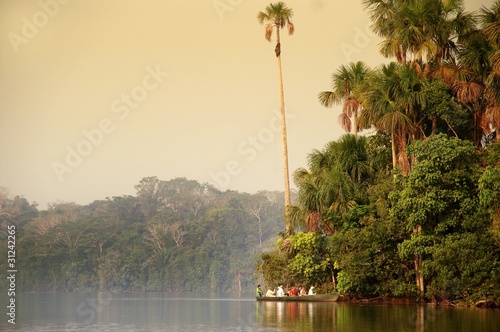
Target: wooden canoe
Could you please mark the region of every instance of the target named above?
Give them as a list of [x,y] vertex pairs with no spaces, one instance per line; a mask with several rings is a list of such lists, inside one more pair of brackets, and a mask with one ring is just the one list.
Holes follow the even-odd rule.
[[256,297],[256,301],[266,301],[289,302],[336,302],[340,294],[336,293],[330,294],[319,294],[315,295],[297,296],[274,297],[268,297],[264,296],[260,297]]

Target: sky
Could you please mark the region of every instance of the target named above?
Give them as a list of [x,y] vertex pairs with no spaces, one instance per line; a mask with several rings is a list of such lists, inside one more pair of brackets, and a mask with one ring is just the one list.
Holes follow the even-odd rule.
[[[136,194],[135,186],[145,177],[155,176],[164,181],[180,177],[214,185],[217,189],[254,193],[260,190],[283,190],[283,169],[277,71],[274,44],[264,40],[264,28],[255,17],[271,2],[258,0],[196,0],[184,1],[162,0],[0,0],[0,187],[7,188],[11,196],[20,195],[44,209],[52,203],[73,202],[82,205],[110,197]],[[370,20],[360,1],[320,0],[290,0],[285,3],[294,10],[295,34],[282,36],[282,59],[290,172],[307,165],[308,154],[345,134],[337,122],[341,107],[324,108],[317,100],[318,92],[330,89],[331,75],[342,65],[361,60],[372,67],[388,61],[378,53],[379,38],[370,31]],[[491,7],[493,0],[467,0],[466,10],[475,11],[482,6]]]

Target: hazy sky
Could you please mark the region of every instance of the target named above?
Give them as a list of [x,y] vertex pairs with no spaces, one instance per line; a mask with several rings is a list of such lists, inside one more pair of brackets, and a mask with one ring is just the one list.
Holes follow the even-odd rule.
[[[271,1],[251,0],[21,0],[0,0],[0,186],[7,187],[12,195],[21,195],[45,208],[47,204],[59,201],[87,204],[97,199],[136,193],[134,187],[143,177],[156,176],[162,180],[182,177],[212,184],[222,190],[229,189],[252,193],[261,190],[283,190],[283,184],[277,76],[274,44],[264,40],[264,27],[258,24],[255,16]],[[282,60],[288,128],[290,171],[307,166],[307,154],[344,134],[337,121],[341,107],[325,108],[316,100],[318,92],[329,89],[331,75],[340,65],[360,60],[373,67],[385,61],[378,53],[379,39],[370,32],[368,15],[359,1],[321,0],[288,0],[287,4],[294,10],[295,34],[282,37]],[[465,5],[468,10],[490,7],[493,1],[468,0]]]

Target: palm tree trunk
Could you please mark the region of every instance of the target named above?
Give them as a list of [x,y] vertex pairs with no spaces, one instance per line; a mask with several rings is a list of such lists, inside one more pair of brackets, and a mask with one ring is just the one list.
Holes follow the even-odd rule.
[[[280,105],[281,124],[282,132],[283,163],[284,173],[284,179],[285,201],[285,225],[287,233],[291,230],[291,225],[289,211],[291,204],[290,184],[289,179],[288,151],[287,142],[286,119],[284,100],[284,94],[281,61],[280,51],[275,53],[277,57],[278,77],[279,83]],[[279,32],[279,27],[277,30],[277,49],[281,47],[280,43]]]
[[416,284],[420,297],[422,297],[423,299],[425,289],[424,288],[424,280],[423,276],[421,272],[422,264],[422,255],[418,255],[414,262],[415,266],[416,280]]
[[356,109],[353,113],[353,122],[352,120],[353,128],[353,132],[355,137],[357,137],[358,130],[357,125],[358,127],[357,122],[358,111]]
[[437,115],[434,115],[431,117],[432,123],[431,135],[432,135],[436,134],[437,130]]
[[[420,297],[421,295],[422,299],[425,293],[424,282],[424,278],[421,271],[423,263],[423,258],[421,254],[416,257],[414,262],[415,266],[416,280],[416,284]],[[422,230],[422,227],[423,226],[419,225],[413,229],[413,233],[420,234]]]
[[394,130],[393,128],[393,130],[391,133],[391,147],[392,157],[393,169],[396,169],[397,165],[396,147],[395,137]]

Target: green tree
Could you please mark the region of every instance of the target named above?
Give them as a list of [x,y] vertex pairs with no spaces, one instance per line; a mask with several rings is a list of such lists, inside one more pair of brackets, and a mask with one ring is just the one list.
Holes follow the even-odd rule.
[[487,166],[479,179],[479,197],[481,206],[490,216],[492,223],[491,231],[497,244],[500,245],[500,143],[496,143],[488,146],[486,153]]
[[22,228],[28,221],[37,216],[37,204],[35,203],[30,204],[23,196],[16,196],[12,198],[9,198],[9,191],[5,188],[0,187],[0,223],[1,229],[0,234],[7,236],[8,226],[15,226],[17,231],[20,231]]
[[480,19],[482,27],[481,31],[490,45],[490,52],[488,52],[489,62],[491,65],[491,70],[485,80],[486,86],[486,95],[489,101],[486,108],[486,122],[496,129],[496,136],[498,140],[498,128],[500,125],[500,22],[500,1],[495,1],[490,9],[482,8],[481,11]]
[[291,20],[293,16],[293,10],[280,1],[276,3],[271,3],[266,7],[264,12],[259,12],[257,16],[258,22],[261,24],[266,24],[265,35],[266,40],[270,41],[274,30],[276,30],[276,40],[275,53],[277,61],[279,88],[280,106],[282,137],[284,172],[285,209],[285,225],[288,233],[292,232],[289,214],[291,203],[290,183],[289,174],[288,151],[284,95],[281,59],[281,45],[280,30],[287,26],[290,36],[294,31],[294,26]]
[[432,260],[433,249],[443,237],[461,230],[465,221],[476,213],[478,203],[477,196],[477,189],[478,169],[473,145],[455,138],[448,138],[443,134],[431,136],[425,140],[414,142],[407,150],[416,160],[410,173],[407,177],[401,178],[400,189],[393,192],[390,196],[393,206],[391,210],[391,215],[405,224],[410,235],[398,248],[402,259],[413,258],[414,262],[416,284],[421,296],[425,295],[425,276],[424,265]]
[[[394,219],[384,214],[379,217],[375,214],[361,217],[358,227],[343,229],[328,239],[330,252],[335,267],[338,290],[347,294],[364,297],[369,296],[375,297],[398,296],[410,296],[416,294],[416,288],[412,282],[408,267],[409,261],[400,258],[397,254],[397,244],[403,240],[405,234],[404,227]],[[387,188],[379,190],[378,205],[386,199],[382,195],[387,195],[393,181],[389,179]]]
[[391,145],[393,168],[399,167],[405,175],[410,169],[410,164],[406,151],[406,147],[411,140],[417,138],[420,120],[418,110],[422,99],[420,85],[421,83],[414,68],[407,64],[399,65],[394,63],[382,66],[362,84],[358,87],[359,91],[359,97],[363,106],[360,116],[360,125],[365,128],[373,126],[379,131],[391,136]]
[[315,231],[320,230],[328,234],[333,234],[334,228],[340,226],[349,219],[349,215],[364,202],[366,188],[373,175],[371,166],[367,159],[366,142],[366,137],[357,137],[347,133],[337,142],[329,142],[322,151],[315,150],[308,156],[309,170],[300,167],[294,174],[294,180],[298,187],[298,204],[296,218],[303,218],[303,223],[308,231]]
[[293,248],[293,256],[289,261],[288,268],[294,277],[297,284],[310,285],[321,285],[329,281],[333,281],[333,263],[326,250],[325,237],[319,236],[314,233],[307,233],[299,232],[291,237],[291,240]]
[[162,185],[160,180],[156,177],[151,177],[143,178],[138,185],[135,186],[137,193],[138,198],[140,199],[142,212],[146,218],[146,220],[149,220],[155,216],[159,212],[162,207],[162,202],[164,195],[164,189]]
[[439,67],[452,58],[458,49],[457,40],[473,29],[474,19],[472,15],[464,11],[464,5],[462,0],[443,1],[427,0],[397,0],[393,1],[373,0],[364,0],[363,5],[369,12],[373,23],[372,27],[375,32],[383,38],[380,50],[382,55],[389,57],[395,56],[398,63],[403,64],[409,61],[420,66],[428,63],[435,67]]
[[318,98],[321,104],[326,107],[330,107],[334,104],[343,104],[342,112],[339,117],[339,122],[344,130],[348,132],[352,131],[356,137],[359,129],[357,122],[358,112],[361,105],[359,100],[355,94],[356,87],[364,80],[369,70],[368,66],[364,63],[359,61],[355,63],[351,63],[347,66],[342,65],[332,76],[331,91],[324,91],[318,94]]
[[463,134],[468,124],[468,116],[466,111],[457,101],[453,96],[449,88],[443,79],[437,78],[435,79],[429,79],[423,82],[422,87],[422,94],[423,98],[422,109],[423,115],[427,120],[422,127],[426,136],[442,132],[458,138],[467,139]]

